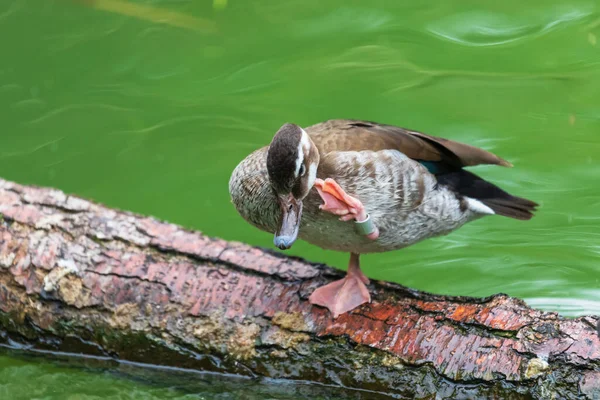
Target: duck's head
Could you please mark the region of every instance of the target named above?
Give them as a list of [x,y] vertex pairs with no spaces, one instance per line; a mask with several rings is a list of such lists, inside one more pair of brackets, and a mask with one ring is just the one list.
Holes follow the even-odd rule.
[[319,151],[308,135],[301,127],[289,123],[282,126],[275,135],[269,147],[267,155],[267,166],[270,182],[276,194],[281,212],[279,227],[275,234],[274,243],[279,249],[289,249],[297,238],[302,214],[302,202],[312,188],[315,182],[319,160]]

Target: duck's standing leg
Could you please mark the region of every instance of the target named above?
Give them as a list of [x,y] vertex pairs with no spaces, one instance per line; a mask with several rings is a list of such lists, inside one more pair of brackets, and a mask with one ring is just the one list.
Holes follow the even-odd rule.
[[[347,274],[343,279],[331,283],[315,290],[309,298],[310,303],[328,308],[335,318],[342,314],[371,301],[370,295],[366,286],[370,280],[360,271],[359,254],[351,253]],[[324,211],[339,215],[341,220],[346,221],[355,220],[360,223],[367,220],[368,216],[361,201],[348,195],[333,179],[322,180],[318,178],[314,185],[325,203],[319,207]],[[373,226],[371,230],[365,234],[374,241],[379,235],[379,230]]]
[[322,306],[328,308],[335,318],[342,314],[371,301],[370,295],[366,285],[370,280],[361,272],[359,264],[359,254],[351,253],[347,274],[344,278],[321,287],[315,290],[308,299],[313,304]]

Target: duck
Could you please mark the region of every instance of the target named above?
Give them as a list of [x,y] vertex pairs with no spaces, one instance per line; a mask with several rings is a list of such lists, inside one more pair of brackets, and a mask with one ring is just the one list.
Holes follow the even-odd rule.
[[510,194],[466,169],[478,165],[494,165],[512,168],[511,163],[486,150],[459,142],[391,125],[359,120],[333,119],[303,128],[296,124],[286,123],[276,132],[270,144],[253,151],[234,168],[229,181],[229,191],[232,203],[241,217],[256,228],[274,235],[274,245],[281,250],[289,250],[298,238],[324,249],[349,253],[350,259],[345,277],[316,289],[307,299],[315,306],[328,308],[334,319],[372,300],[368,289],[369,280],[360,267],[360,255],[402,249],[426,239],[449,234],[469,222],[494,215],[520,220],[531,220],[538,206],[536,202]]

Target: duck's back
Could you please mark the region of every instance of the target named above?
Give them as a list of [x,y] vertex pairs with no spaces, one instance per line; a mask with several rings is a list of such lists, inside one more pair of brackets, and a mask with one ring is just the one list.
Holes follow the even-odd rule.
[[485,164],[511,166],[511,164],[494,154],[479,148],[462,143],[395,126],[364,121],[336,119],[323,122],[310,126],[305,129],[318,148],[321,154],[326,154],[333,151],[356,151],[369,150],[373,151],[390,150],[397,150],[414,160],[433,162],[442,164],[456,168]]

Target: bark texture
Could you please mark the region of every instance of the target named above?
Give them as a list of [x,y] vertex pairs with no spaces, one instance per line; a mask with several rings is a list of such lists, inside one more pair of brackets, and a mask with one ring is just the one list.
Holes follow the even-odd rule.
[[261,377],[297,379],[355,388],[371,393],[365,399],[383,395],[399,398],[555,398],[559,399],[600,398],[600,345],[597,316],[566,319],[558,315],[529,308],[523,301],[501,294],[485,298],[447,297],[420,292],[391,283],[373,282],[370,287],[374,302],[333,320],[327,310],[309,305],[307,298],[315,288],[341,276],[341,272],[239,243],[227,242],[151,218],[114,210],[52,189],[27,187],[0,179],[0,342],[10,345],[105,356],[132,361]]

